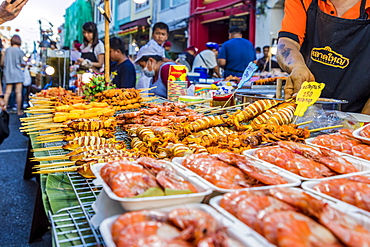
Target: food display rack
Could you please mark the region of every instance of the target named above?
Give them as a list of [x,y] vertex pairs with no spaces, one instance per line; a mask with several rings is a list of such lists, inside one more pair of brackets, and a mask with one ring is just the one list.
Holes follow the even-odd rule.
[[[71,246],[71,242],[75,246],[105,246],[104,242],[99,230],[94,227],[90,222],[95,213],[92,207],[93,202],[95,202],[102,188],[102,187],[94,184],[92,179],[87,179],[83,177],[76,172],[66,172],[67,175],[78,201],[79,206],[61,209],[54,214],[49,209],[48,214],[51,223],[53,234],[53,239],[55,246]],[[47,151],[49,156],[62,155],[68,153],[68,152],[61,149],[56,150],[51,150]],[[42,145],[45,147],[62,146],[65,142],[53,142]]]

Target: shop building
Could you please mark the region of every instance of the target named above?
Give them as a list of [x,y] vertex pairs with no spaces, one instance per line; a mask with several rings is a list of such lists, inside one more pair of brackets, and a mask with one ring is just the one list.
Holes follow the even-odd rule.
[[239,26],[243,31],[243,37],[248,39],[253,43],[255,42],[256,24],[255,12],[256,0],[190,0],[190,7],[189,30],[189,45],[193,45],[197,47],[201,50],[206,49],[205,44],[210,41],[218,43],[222,43],[228,40],[228,30],[230,26]]

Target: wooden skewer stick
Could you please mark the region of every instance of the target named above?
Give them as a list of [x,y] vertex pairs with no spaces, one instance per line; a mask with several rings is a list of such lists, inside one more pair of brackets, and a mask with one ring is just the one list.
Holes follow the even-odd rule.
[[45,119],[32,122],[23,122],[22,125],[24,126],[28,125],[32,125],[40,123],[53,123],[53,121],[50,117],[50,119]]
[[156,95],[153,93],[140,93],[140,95]]
[[214,99],[205,99],[205,100],[194,102],[184,103],[188,106],[200,104],[206,103],[209,102],[210,102]]
[[33,96],[29,96],[30,98],[35,99],[47,100],[51,100],[50,99],[43,97]]
[[196,109],[195,111],[199,113],[202,112],[212,111],[213,109],[217,109],[222,107],[220,106],[216,106],[218,107],[212,107],[206,108]]
[[331,126],[325,127],[314,129],[309,130],[309,132],[316,132],[318,131],[331,129],[343,127],[343,125],[337,125],[335,126]]
[[46,143],[55,142],[64,141],[64,139],[57,139],[53,140],[49,140],[45,141],[36,142],[36,144],[42,144]]
[[221,111],[230,109],[243,106],[251,104],[248,102],[246,103],[241,104],[228,107],[224,108],[221,108],[216,110],[212,110],[211,113],[213,113]]
[[150,101],[157,99],[159,98],[157,97],[143,97],[145,98],[141,98],[140,102],[141,100],[141,102]]
[[55,155],[57,156],[52,156],[38,157],[30,158],[31,161],[48,161],[59,160],[68,159],[69,157],[65,155]]
[[54,163],[46,164],[36,165],[33,167],[34,169],[45,168],[53,168],[66,166],[70,166],[75,165],[75,162],[57,162],[59,163]]
[[36,140],[39,141],[43,141],[57,139],[63,138],[66,136],[62,135],[57,135],[53,136],[40,136],[36,137]]
[[143,88],[138,90],[139,92],[150,91],[152,89],[154,89],[158,87],[156,86],[149,88]]
[[32,121],[42,118],[52,118],[53,116],[53,114],[42,114],[44,115],[34,116],[33,116],[25,118],[20,118],[20,120],[25,121]]
[[31,149],[31,152],[40,152],[44,151],[57,150],[62,149],[62,146],[53,146],[55,147],[51,147],[41,148]]
[[314,121],[305,121],[307,122],[302,122],[297,124],[297,126],[305,125],[313,122]]
[[53,134],[63,133],[62,129],[53,129],[51,130],[45,131],[39,132],[41,131],[33,132],[27,132],[30,134],[34,134],[38,135],[43,134],[51,134],[55,133]]
[[55,169],[46,170],[42,170],[35,172],[31,172],[34,174],[46,174],[60,172],[70,172],[77,171],[77,167],[78,169],[77,165],[76,167],[65,168]]

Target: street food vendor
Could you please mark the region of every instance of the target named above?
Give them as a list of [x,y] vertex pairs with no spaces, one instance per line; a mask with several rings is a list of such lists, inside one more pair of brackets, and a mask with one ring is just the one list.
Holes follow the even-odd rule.
[[152,53],[152,48],[143,46],[139,51],[137,55],[135,62],[142,67],[144,75],[148,77],[152,78],[150,85],[150,87],[156,87],[149,91],[156,95],[167,99],[167,91],[169,71],[171,65],[176,65],[174,61],[165,62],[163,57]]
[[370,114],[370,65],[369,61],[370,53],[370,0],[285,0],[285,15],[282,22],[282,28],[279,34],[278,50],[277,57],[281,68],[290,74],[287,80],[285,88],[285,98],[289,98],[300,89],[301,85],[304,81],[315,81],[325,83],[325,87],[320,97],[348,100],[350,103],[342,105],[342,110],[352,112],[359,112]]

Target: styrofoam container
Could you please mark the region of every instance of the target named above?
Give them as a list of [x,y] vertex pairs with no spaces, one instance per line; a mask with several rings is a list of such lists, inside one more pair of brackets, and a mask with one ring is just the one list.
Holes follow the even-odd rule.
[[[363,226],[366,229],[370,231],[370,217],[364,216],[363,215],[353,211],[341,203],[336,201],[326,199],[321,197],[316,194],[297,188],[292,189],[304,192],[303,191],[310,195],[327,203],[334,208],[346,214],[353,219],[359,224]],[[220,206],[220,202],[223,196],[218,196],[210,199],[210,205],[223,215],[229,219],[235,222],[239,227],[239,231],[254,231],[254,230],[223,208]],[[255,231],[255,234],[258,235],[259,239],[264,239],[262,240],[273,246],[270,242],[257,232]]]
[[[336,178],[327,178],[320,181],[306,181],[301,184],[303,185],[301,185],[304,190],[308,191],[320,196],[321,197],[335,202],[339,205],[344,205],[344,207],[348,208],[348,210],[353,212],[366,215],[370,217],[370,212],[357,207],[354,205],[350,204],[331,196],[325,194],[318,191],[313,188],[320,183],[320,182],[328,180],[333,180]],[[345,177],[350,177],[354,175],[349,175]],[[364,176],[370,177],[370,175],[366,175]]]
[[368,144],[370,144],[370,138],[366,138],[366,137],[360,135],[361,131],[367,126],[369,125],[369,124],[362,127],[357,129],[352,133],[355,138],[359,139],[364,142]]
[[[267,242],[267,246],[265,240],[258,235],[256,235],[254,231],[249,229],[243,229],[243,231],[240,230],[242,226],[239,225],[233,221],[225,217],[211,207],[207,205],[203,204],[184,204],[186,205],[172,207],[158,208],[157,211],[165,212],[169,212],[177,208],[199,209],[206,212],[216,219],[219,224],[227,228],[227,232],[228,236],[237,241],[243,246],[248,247],[258,247],[273,246]],[[107,247],[117,247],[113,241],[111,233],[111,227],[114,222],[118,217],[120,215],[116,215],[106,219],[101,223],[100,227],[100,231]]]
[[[350,157],[350,158],[359,160],[359,161],[364,163],[366,165],[370,166],[370,160],[367,160],[350,154],[342,152],[335,150],[331,150],[336,152],[345,158]],[[307,145],[313,146],[316,147],[326,147],[312,143],[314,138],[310,138],[305,140]],[[334,133],[333,135],[335,135]],[[326,148],[328,148],[327,146]]]
[[[282,169],[277,169],[275,165],[259,163],[254,166],[267,169],[278,174],[288,181],[288,183],[286,184],[275,185],[271,185],[256,187],[247,188],[239,189],[240,190],[254,190],[267,189],[275,187],[290,187],[299,186],[301,182],[300,180],[295,178]],[[183,157],[177,157],[172,160],[177,166],[185,171],[191,173],[193,177],[194,176],[198,178],[204,183],[212,189],[220,193],[234,192],[237,189],[226,189],[218,187],[213,184],[194,172],[183,166],[182,167],[182,162],[183,162],[185,158]]]
[[[346,155],[343,153],[333,150],[332,151],[346,159],[348,161],[352,163],[359,171],[354,173],[348,173],[351,175],[358,175],[365,174],[370,172],[370,163],[367,162],[362,159],[350,155]],[[291,172],[268,162],[260,159],[254,156],[254,152],[255,152],[259,149],[258,148],[256,149],[245,150],[242,154],[259,161],[262,163],[266,163],[272,166],[277,168],[277,169],[285,171],[295,178],[303,181],[308,180],[308,181],[315,180],[322,180],[327,178],[328,177],[322,178],[314,178],[314,179],[301,176]],[[331,178],[339,178],[348,176],[348,174],[342,174],[341,175],[331,176]],[[313,147],[318,148],[318,146],[313,144],[306,144]]]
[[198,191],[198,193],[185,194],[181,195],[173,195],[152,197],[134,198],[123,198],[116,195],[100,176],[100,169],[107,163],[102,163],[96,164],[92,166],[92,170],[94,174],[103,187],[104,190],[110,199],[120,202],[121,206],[127,211],[138,210],[155,208],[169,206],[188,203],[199,203],[203,200],[205,196],[211,194],[212,190],[200,180],[198,178],[190,176],[189,174],[173,165],[172,163],[168,162],[168,164],[174,168],[178,175],[179,175],[194,185]]

